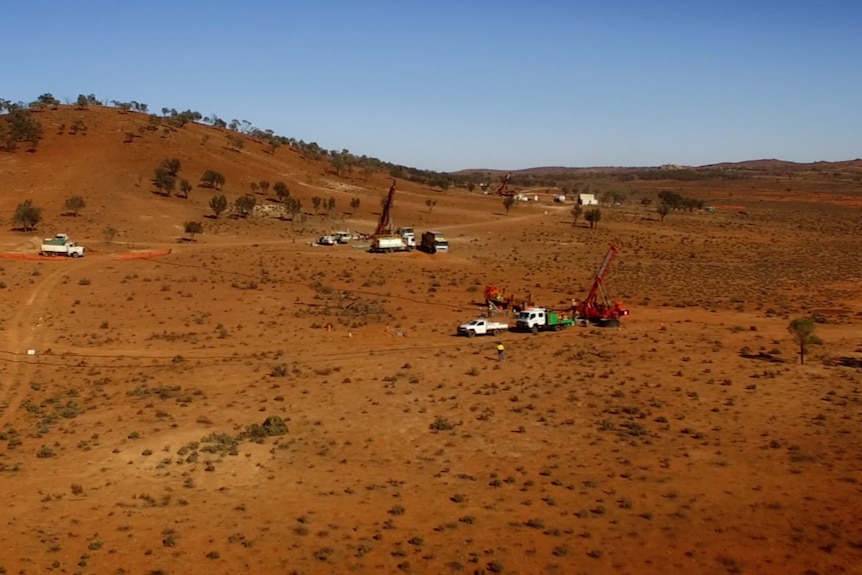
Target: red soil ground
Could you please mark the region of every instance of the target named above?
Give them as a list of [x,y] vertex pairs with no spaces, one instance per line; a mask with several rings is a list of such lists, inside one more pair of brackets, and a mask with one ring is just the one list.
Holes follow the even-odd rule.
[[[856,438],[862,429],[862,195],[859,183],[819,172],[791,178],[775,175],[729,182],[633,182],[640,195],[671,189],[725,205],[744,205],[747,212],[673,213],[660,222],[654,208],[634,202],[604,209],[599,227],[573,226],[568,206],[519,204],[506,216],[499,198],[452,189],[443,193],[399,180],[393,216],[397,223],[447,232],[451,254],[371,254],[356,246],[312,247],[312,238],[336,228],[372,232],[389,179],[385,174],[335,176],[326,165],[284,148],[272,155],[250,140],[240,153],[227,149],[224,132],[196,125],[121,142],[147,118],[110,109],[62,109],[41,114],[48,135],[35,153],[0,153],[0,212],[8,220],[19,201],[29,198],[45,212],[36,232],[0,231],[0,252],[35,255],[39,237],[63,231],[88,248],[87,257],[73,261],[0,260],[0,487],[5,496],[0,563],[6,573],[367,573],[862,573],[862,449]],[[610,242],[621,246],[606,288],[633,311],[620,329],[575,328],[555,333],[501,335],[508,357],[497,363],[494,338],[457,338],[454,327],[482,313],[482,288],[489,282],[553,308],[584,295]],[[207,218],[211,190],[195,188],[187,200],[153,194],[152,169],[165,157],[178,157],[190,182],[210,167],[224,173],[228,198],[250,192],[250,182],[283,180],[308,209],[313,196],[336,198],[339,213],[294,223],[268,218]],[[787,324],[795,317],[817,314],[821,340],[801,366]],[[63,199],[80,194],[88,204],[78,217],[62,216]],[[202,220],[205,232],[192,241],[181,241],[186,220]],[[85,136],[56,133],[79,118],[89,126]],[[270,435],[261,424],[277,415],[287,433]],[[116,255],[171,250],[159,258],[122,260]],[[354,196],[362,200],[357,213],[342,213]],[[119,232],[110,242],[103,231],[110,226]]]

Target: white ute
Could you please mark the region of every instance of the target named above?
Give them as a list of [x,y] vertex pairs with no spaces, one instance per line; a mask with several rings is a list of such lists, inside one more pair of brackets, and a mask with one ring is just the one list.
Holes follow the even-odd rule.
[[85,248],[77,244],[69,239],[68,234],[61,233],[52,238],[47,238],[42,240],[40,255],[54,256],[58,255],[67,256],[75,258],[84,256]]
[[509,325],[505,323],[490,321],[484,318],[479,318],[458,327],[458,334],[467,336],[472,338],[477,335],[492,335],[497,336],[504,332],[509,330]]

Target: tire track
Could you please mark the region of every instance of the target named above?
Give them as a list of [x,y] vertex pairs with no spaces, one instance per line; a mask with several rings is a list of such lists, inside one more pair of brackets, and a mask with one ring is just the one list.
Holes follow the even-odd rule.
[[[74,264],[70,261],[68,266],[74,266],[74,270],[65,265],[44,276],[9,322],[9,327],[6,331],[6,348],[10,350],[25,350],[37,348],[41,342],[39,328],[53,290],[67,274],[76,272],[102,262],[105,258],[97,257],[86,260],[77,260]],[[14,414],[22,402],[29,384],[38,368],[39,361],[13,363],[10,371],[0,384],[0,429],[12,420]]]

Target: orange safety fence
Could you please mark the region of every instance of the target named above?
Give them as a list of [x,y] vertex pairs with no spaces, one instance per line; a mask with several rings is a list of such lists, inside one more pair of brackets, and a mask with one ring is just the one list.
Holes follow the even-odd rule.
[[170,254],[172,250],[170,249],[157,250],[153,251],[119,254],[114,257],[115,260],[150,259],[163,256]]
[[0,259],[22,260],[31,261],[66,261],[70,258],[63,256],[44,256],[36,254],[16,253],[0,253]]

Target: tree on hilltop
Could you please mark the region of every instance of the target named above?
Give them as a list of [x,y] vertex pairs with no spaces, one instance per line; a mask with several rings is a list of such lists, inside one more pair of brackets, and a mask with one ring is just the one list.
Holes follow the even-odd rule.
[[239,216],[244,218],[251,214],[256,204],[256,199],[248,196],[239,196],[234,202],[234,212]]
[[237,134],[227,134],[228,147],[235,151],[239,151],[243,149],[244,145],[244,140],[242,136]]
[[7,151],[12,151],[16,150],[19,143],[26,142],[30,143],[29,151],[34,151],[37,147],[43,135],[44,131],[40,122],[34,119],[29,111],[19,108],[15,108],[3,117],[0,117],[0,140]]
[[192,191],[192,186],[187,179],[180,179],[179,184],[179,195],[184,199],[188,199],[191,189]]
[[176,158],[171,158],[169,159],[165,159],[158,165],[163,168],[172,176],[177,176],[181,168],[181,161]]
[[203,174],[200,179],[200,185],[203,187],[210,187],[219,190],[225,183],[225,179],[223,175],[214,170],[208,169]]
[[163,167],[158,167],[155,171],[153,182],[156,188],[164,195],[169,196],[174,192],[176,185],[176,179],[168,170]]
[[278,181],[273,184],[273,190],[277,197],[280,202],[284,203],[285,200],[290,194],[289,190],[284,182]]
[[42,210],[32,204],[32,200],[28,199],[18,204],[11,221],[15,224],[20,224],[24,232],[33,230],[41,220],[41,214]]
[[223,195],[218,195],[212,197],[209,203],[209,207],[213,212],[216,219],[218,219],[221,213],[222,213],[226,210],[228,206],[228,202],[227,198]]

